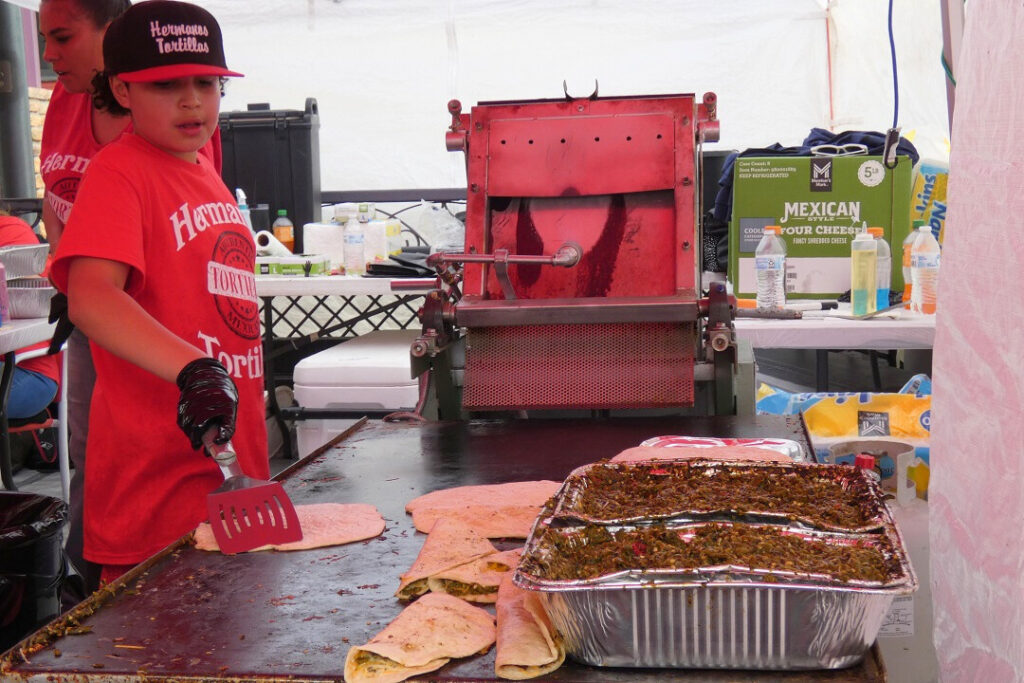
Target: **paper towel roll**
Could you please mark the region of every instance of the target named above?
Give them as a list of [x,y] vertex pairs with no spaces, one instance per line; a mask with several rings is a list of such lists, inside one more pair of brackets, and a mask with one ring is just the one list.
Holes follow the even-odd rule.
[[335,223],[306,223],[303,228],[303,239],[304,249],[306,253],[327,255],[330,259],[332,269],[336,269],[342,265],[344,258],[343,226]]
[[292,252],[278,240],[274,236],[270,231],[261,231],[256,233],[255,239],[258,255],[265,256],[287,256],[292,255]]

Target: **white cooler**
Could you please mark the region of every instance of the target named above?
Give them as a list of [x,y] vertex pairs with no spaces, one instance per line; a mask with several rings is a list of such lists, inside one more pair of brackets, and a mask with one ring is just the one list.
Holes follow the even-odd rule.
[[[418,400],[418,382],[410,377],[410,345],[420,333],[418,329],[406,330],[378,330],[349,340],[299,361],[294,368],[294,394],[297,404],[304,408],[324,408],[342,410],[412,410]],[[354,420],[333,420],[310,419],[296,421],[296,434],[299,457],[303,457],[321,446],[353,424]]]

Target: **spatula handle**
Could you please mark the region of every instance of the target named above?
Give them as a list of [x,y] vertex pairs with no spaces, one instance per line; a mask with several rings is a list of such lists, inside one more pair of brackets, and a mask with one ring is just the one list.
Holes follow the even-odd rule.
[[207,454],[216,461],[226,479],[244,474],[237,462],[237,456],[232,444],[229,440],[226,444],[218,444],[214,442],[217,432],[217,427],[210,427],[203,436],[203,443]]

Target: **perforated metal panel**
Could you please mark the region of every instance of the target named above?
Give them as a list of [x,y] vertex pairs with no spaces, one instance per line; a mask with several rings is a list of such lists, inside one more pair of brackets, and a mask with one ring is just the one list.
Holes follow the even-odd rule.
[[467,337],[463,407],[469,410],[645,408],[692,405],[694,400],[693,349],[696,331],[693,323],[617,323],[613,324],[559,324],[470,328]]

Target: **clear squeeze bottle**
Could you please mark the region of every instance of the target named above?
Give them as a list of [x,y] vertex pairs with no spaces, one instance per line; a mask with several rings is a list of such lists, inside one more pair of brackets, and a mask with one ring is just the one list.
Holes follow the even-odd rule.
[[864,315],[875,311],[877,298],[876,285],[876,247],[874,238],[865,230],[857,234],[851,245],[851,305],[853,315]]
[[889,245],[884,236],[884,230],[880,227],[871,227],[868,231],[874,237],[876,248],[876,288],[877,294],[876,311],[889,307],[889,302],[892,265],[891,251]]
[[911,259],[912,294],[911,304],[912,310],[926,314],[934,314],[936,310],[936,296],[941,252],[941,248],[928,225],[923,225],[917,229],[917,236],[912,246]]
[[918,228],[926,223],[922,220],[915,220],[913,223],[913,228],[904,240],[902,244],[902,272],[904,283],[904,290],[902,299],[905,309],[911,309],[912,289],[911,254],[913,244],[916,239]]
[[757,280],[756,305],[758,309],[771,310],[782,309],[785,304],[786,246],[780,235],[780,226],[765,226],[763,235],[755,250],[755,264]]
[[284,245],[289,251],[294,252],[294,226],[291,220],[287,216],[287,209],[278,209],[278,216],[272,224],[273,236]]

